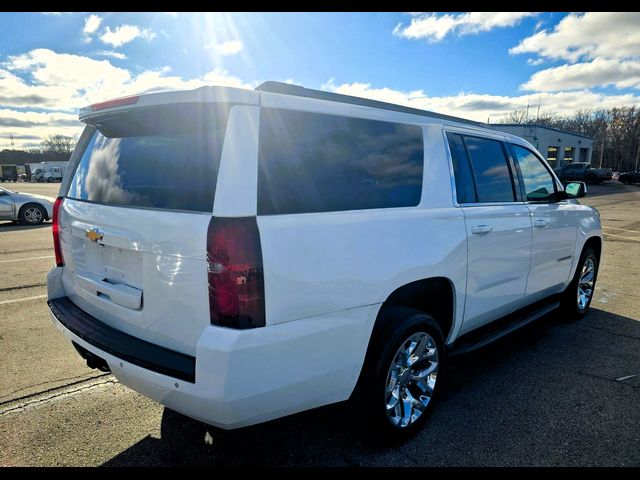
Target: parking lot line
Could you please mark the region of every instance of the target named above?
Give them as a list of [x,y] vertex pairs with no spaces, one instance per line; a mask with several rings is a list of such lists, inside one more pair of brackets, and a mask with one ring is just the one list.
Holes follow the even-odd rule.
[[640,237],[628,237],[620,235],[612,234],[605,232],[603,232],[603,234],[608,236],[620,238],[633,241],[640,241]]
[[632,233],[636,233],[640,234],[640,231],[626,229],[618,227],[614,227],[603,225],[602,224],[602,228],[612,229],[617,230],[619,230]]
[[47,256],[42,256],[32,257],[17,259],[4,260],[0,260],[0,263],[4,263],[15,262],[31,260],[49,258],[54,258],[54,255],[49,255]]
[[8,304],[31,300],[45,298],[48,296],[46,295],[35,295],[37,296],[32,296],[15,299],[0,301],[0,305]]

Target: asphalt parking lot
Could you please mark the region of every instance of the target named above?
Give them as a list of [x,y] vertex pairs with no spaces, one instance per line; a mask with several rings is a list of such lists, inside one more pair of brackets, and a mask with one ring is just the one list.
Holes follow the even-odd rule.
[[[557,466],[640,466],[640,186],[624,186],[614,181],[590,188],[583,202],[599,208],[605,234],[604,254],[591,313],[579,322],[568,322],[555,313],[475,353],[450,359],[446,384],[426,428],[402,446],[380,446],[364,438],[354,426],[353,412],[338,404],[241,430],[225,433],[165,411],[163,407],[120,385],[112,376],[88,368],[51,322],[46,304],[46,273],[54,264],[50,222],[36,228],[0,222],[0,466],[110,465],[174,465],[417,466]],[[17,184],[5,185],[18,190],[56,196],[59,184]]]

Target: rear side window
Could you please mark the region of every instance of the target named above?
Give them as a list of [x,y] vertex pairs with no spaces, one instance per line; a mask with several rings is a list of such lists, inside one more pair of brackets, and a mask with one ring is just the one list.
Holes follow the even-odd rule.
[[263,108],[261,112],[259,143],[258,214],[285,214],[415,206],[420,202],[422,183],[424,152],[422,130],[418,126],[305,112]]
[[451,154],[454,171],[454,175],[456,186],[456,194],[458,203],[471,203],[476,202],[476,196],[473,176],[466,151],[463,139],[461,135],[448,132],[447,136]]
[[515,198],[511,174],[502,142],[495,140],[471,136],[464,136],[464,141],[471,163],[475,182],[477,197],[477,202],[513,202]]
[[204,212],[212,212],[216,183],[228,112],[227,108],[211,104],[181,104],[138,109],[105,116],[95,121],[96,131],[84,151],[70,184],[67,196],[74,199],[96,202],[110,205]]

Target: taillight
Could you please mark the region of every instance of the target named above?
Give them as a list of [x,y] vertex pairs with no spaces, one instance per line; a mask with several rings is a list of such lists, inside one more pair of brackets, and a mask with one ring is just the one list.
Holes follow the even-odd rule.
[[96,111],[108,108],[130,105],[137,103],[140,97],[138,96],[130,96],[126,97],[123,97],[103,102],[97,103],[91,105],[91,110]]
[[59,220],[59,211],[65,197],[58,197],[55,201],[53,206],[52,227],[56,265],[60,267],[64,266],[64,260],[62,254],[59,235],[60,231]]
[[228,218],[212,217],[208,229],[207,244],[208,281],[211,324],[239,329],[262,327],[265,323],[264,278],[260,238],[256,218],[252,217]]

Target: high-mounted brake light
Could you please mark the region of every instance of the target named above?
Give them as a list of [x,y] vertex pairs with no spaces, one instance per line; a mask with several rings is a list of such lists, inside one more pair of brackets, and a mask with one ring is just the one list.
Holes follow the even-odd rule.
[[63,202],[64,197],[58,197],[55,201],[53,207],[52,224],[52,228],[54,244],[54,249],[56,264],[59,268],[60,267],[64,266],[64,260],[62,254],[59,233],[60,235],[60,227],[59,222],[60,208]]
[[103,102],[97,103],[91,105],[91,110],[94,111],[115,107],[130,105],[138,103],[140,96],[130,96],[128,97],[124,97]]
[[265,324],[264,279],[260,239],[256,217],[228,218],[212,217],[208,229],[207,244],[208,281],[211,324],[238,329],[261,327]]

